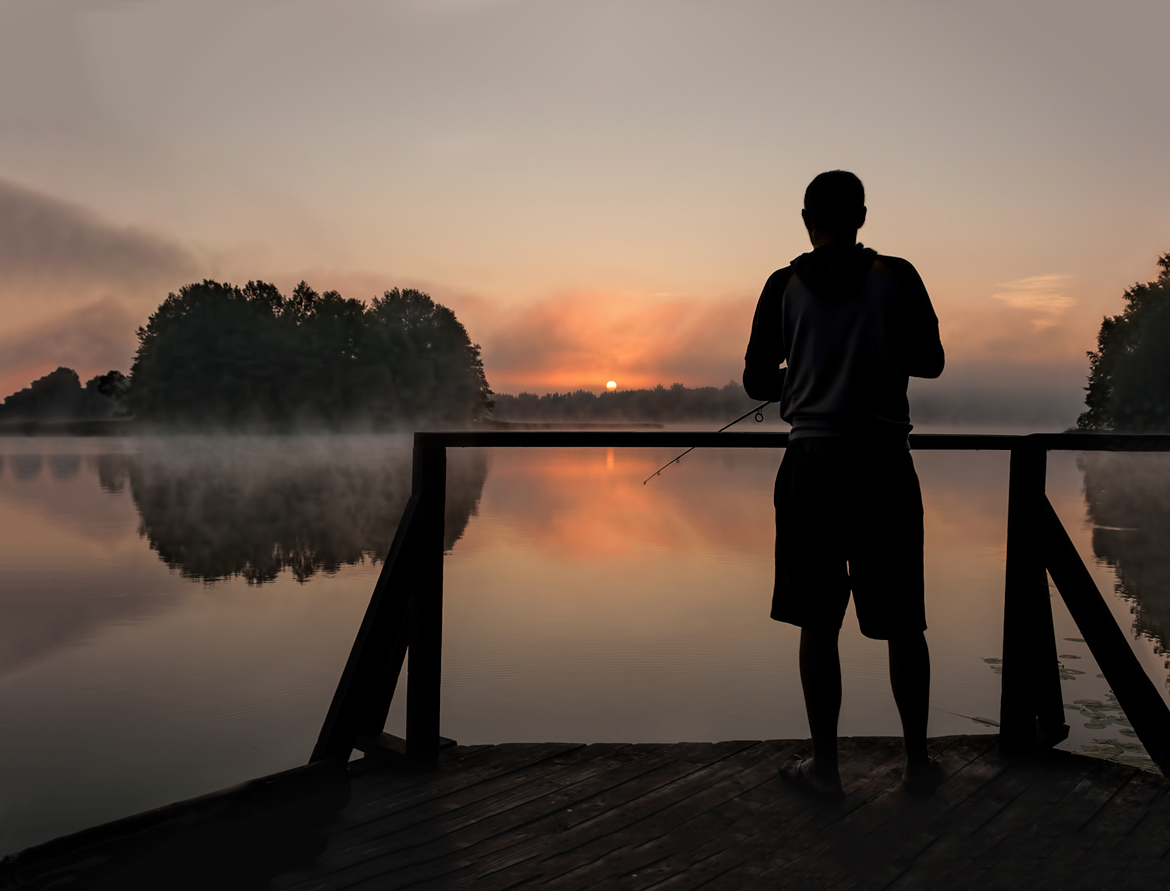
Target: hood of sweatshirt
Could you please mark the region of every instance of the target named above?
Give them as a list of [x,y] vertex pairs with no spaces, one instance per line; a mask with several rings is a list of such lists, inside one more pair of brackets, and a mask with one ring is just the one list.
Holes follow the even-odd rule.
[[830,300],[847,300],[856,296],[862,289],[871,268],[877,256],[877,252],[857,243],[852,245],[823,245],[792,260],[791,266],[802,282],[819,297]]

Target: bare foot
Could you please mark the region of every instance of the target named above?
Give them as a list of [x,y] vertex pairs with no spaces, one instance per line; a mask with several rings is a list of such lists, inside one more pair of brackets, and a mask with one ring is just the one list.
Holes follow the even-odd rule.
[[902,786],[909,794],[919,797],[930,796],[943,781],[945,777],[942,767],[935,759],[927,757],[908,761],[903,773]]
[[839,801],[845,797],[839,781],[835,782],[826,779],[819,774],[812,759],[802,761],[795,757],[784,764],[780,771],[781,776],[789,785],[806,794],[822,800]]

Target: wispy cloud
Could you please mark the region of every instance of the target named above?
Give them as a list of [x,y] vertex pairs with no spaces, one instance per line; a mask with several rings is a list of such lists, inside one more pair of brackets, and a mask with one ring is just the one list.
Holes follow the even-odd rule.
[[136,347],[135,329],[138,319],[119,302],[111,299],[104,299],[63,313],[35,325],[0,335],[0,399],[28,384],[34,379],[60,365],[72,367],[80,373],[83,380],[94,374],[114,369],[127,372]]
[[[1077,303],[1076,299],[1063,293],[1072,282],[1072,276],[1063,274],[1048,274],[1028,277],[999,284],[1005,290],[992,295],[994,299],[1001,300],[1014,308],[1056,316],[1060,315]],[[1049,325],[1054,323],[1049,319]]]
[[82,207],[0,180],[0,283],[10,288],[82,282],[89,286],[133,286],[193,273],[195,262],[185,249],[157,235],[137,228],[117,226]]

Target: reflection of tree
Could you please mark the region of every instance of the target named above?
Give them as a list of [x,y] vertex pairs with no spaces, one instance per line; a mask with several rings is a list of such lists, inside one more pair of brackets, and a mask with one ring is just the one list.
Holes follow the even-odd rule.
[[[166,563],[188,577],[210,581],[240,575],[252,584],[270,581],[286,568],[302,583],[317,572],[333,573],[344,565],[385,558],[411,489],[411,450],[375,437],[310,438],[275,439],[177,440],[142,449],[137,455],[104,455],[98,471],[102,486],[109,491],[122,490],[127,480],[141,519],[140,532]],[[481,454],[452,449],[449,454],[445,547],[450,548],[459,539],[476,510],[486,475],[486,462]]]
[[1092,540],[1094,555],[1115,569],[1118,578],[1117,591],[1133,605],[1138,631],[1154,640],[1162,650],[1170,650],[1170,551],[1166,548],[1170,539],[1170,454],[1085,453],[1080,462],[1084,473],[1086,500],[1090,519],[1094,525]]

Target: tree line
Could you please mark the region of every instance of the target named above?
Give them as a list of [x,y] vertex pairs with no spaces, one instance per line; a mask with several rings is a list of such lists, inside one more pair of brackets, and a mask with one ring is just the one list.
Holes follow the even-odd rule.
[[[302,281],[287,298],[272,284],[251,280],[243,288],[206,279],[170,294],[137,332],[139,345],[128,377],[115,370],[82,383],[74,370],[62,367],[6,398],[0,408],[0,422],[105,419],[121,415],[159,426],[189,428],[389,427],[424,424],[462,424],[490,416],[502,421],[672,421],[731,418],[752,406],[740,383],[690,389],[680,384],[597,394],[584,390],[566,393],[494,395],[488,385],[479,351],[453,312],[419,290],[394,288],[367,304],[332,291],[318,293]],[[1136,284],[1123,293],[1124,311],[1103,321],[1090,360],[1085,410],[1076,422],[1081,429],[1133,432],[1170,430],[1170,251],[1157,259],[1160,272],[1155,281]]]
[[587,390],[539,395],[525,392],[515,395],[497,394],[493,419],[503,421],[536,422],[625,422],[642,421],[669,422],[702,419],[706,420],[731,419],[758,404],[749,398],[740,383],[732,381],[722,387],[706,387],[688,388],[680,383],[648,389],[622,390],[597,394]]
[[75,420],[104,420],[113,417],[122,410],[121,401],[125,394],[128,382],[125,375],[115,370],[94,377],[82,385],[76,370],[59,366],[56,370],[34,381],[27,387],[7,397],[0,407],[0,423]]

